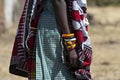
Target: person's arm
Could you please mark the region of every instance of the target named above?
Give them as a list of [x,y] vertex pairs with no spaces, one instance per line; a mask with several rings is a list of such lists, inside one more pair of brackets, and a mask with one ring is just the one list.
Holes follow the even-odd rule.
[[[54,8],[56,18],[59,25],[62,31],[62,34],[70,34],[71,33],[70,30],[68,23],[67,15],[66,4],[64,0],[52,0],[52,1]],[[78,57],[76,53],[75,49],[74,49],[70,51],[69,52],[70,63],[72,67],[76,65],[77,59]]]
[[66,4],[64,0],[52,0],[52,1],[54,8],[55,13],[57,21],[61,29],[63,34],[71,33],[70,32],[70,31],[68,23],[67,17]]

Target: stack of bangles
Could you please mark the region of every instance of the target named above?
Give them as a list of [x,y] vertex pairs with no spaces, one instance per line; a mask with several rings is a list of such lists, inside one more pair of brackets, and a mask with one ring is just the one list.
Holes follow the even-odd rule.
[[76,48],[76,39],[74,35],[74,33],[70,33],[72,34],[62,34],[62,36],[65,46],[66,47],[68,51],[70,51]]

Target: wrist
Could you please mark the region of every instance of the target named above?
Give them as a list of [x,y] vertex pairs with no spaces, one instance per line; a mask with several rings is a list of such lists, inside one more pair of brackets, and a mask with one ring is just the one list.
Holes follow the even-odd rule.
[[69,33],[71,34],[62,34],[62,36],[65,46],[68,51],[71,51],[76,48],[76,38],[74,37],[74,33]]

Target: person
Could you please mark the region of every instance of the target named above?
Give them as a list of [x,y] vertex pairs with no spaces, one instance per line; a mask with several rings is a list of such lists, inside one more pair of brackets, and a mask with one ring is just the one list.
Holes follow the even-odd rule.
[[[38,29],[36,37],[36,80],[74,80],[75,78],[70,73],[67,69],[66,65],[63,64],[61,60],[61,56],[62,51],[61,44],[61,33],[64,34],[69,34],[70,32],[67,20],[66,5],[64,0],[52,0],[52,3],[51,0],[46,0],[45,3],[43,11],[41,14],[40,21],[39,19],[38,25]],[[55,9],[55,13],[54,15],[54,11]],[[56,18],[55,16],[56,14]],[[56,21],[57,18],[57,22]],[[56,23],[58,22],[58,24]],[[57,25],[59,24],[59,26]]]
[[[28,51],[24,53],[26,54],[27,52],[27,57],[24,63],[27,62],[27,71],[29,79],[30,80],[91,80],[90,70],[91,58],[91,46],[90,46],[88,33],[87,31],[88,25],[85,19],[86,15],[85,10],[86,12],[86,4],[85,6],[81,5],[81,3],[83,4],[82,0],[33,0],[26,0],[26,3],[32,3],[30,7],[28,5],[28,10],[27,12],[32,15],[27,17],[31,20],[27,19],[26,23],[29,23],[28,28],[25,26],[28,30],[25,32],[27,32],[25,40],[25,46],[24,48]],[[19,71],[22,70],[20,67],[17,66],[17,70],[19,68]],[[13,67],[11,67],[11,72],[14,72]],[[77,16],[75,15],[78,15],[79,19],[79,21],[77,21]],[[76,14],[75,10],[79,12]],[[79,10],[83,11],[82,12],[81,14]],[[14,51],[13,49],[13,53],[17,53]],[[21,74],[16,73],[20,76]],[[71,3],[73,4],[71,7]],[[20,72],[18,73],[22,73],[24,72]],[[77,8],[76,6],[77,3]],[[12,59],[11,62],[13,61]]]
[[[67,13],[66,6],[70,6],[69,0],[66,0],[66,3],[64,0],[52,0],[52,4],[50,1],[51,0],[46,0],[46,5],[45,3],[44,9],[41,15],[41,17],[38,23],[38,28],[36,44],[36,79],[49,80],[76,80],[74,79],[83,80],[91,80],[90,70],[91,58],[91,45],[90,47],[88,32],[87,33],[88,24],[85,17],[86,17],[86,2],[82,0],[74,0],[72,1],[70,0],[72,4],[72,14],[68,16],[72,16],[72,22],[71,22],[74,28],[74,29],[71,28],[68,23],[69,23],[67,17]],[[60,42],[62,37],[63,41],[65,44],[66,51],[65,56],[67,53],[68,57],[68,64],[67,66],[61,62],[61,56],[62,50]],[[78,21],[76,22],[74,21],[78,20],[78,18],[81,25],[78,25]],[[81,3],[85,3],[85,5],[81,5]],[[79,11],[79,14],[77,13],[76,15],[76,11]],[[81,45],[83,48],[85,49],[81,49]],[[79,9],[80,10],[82,11],[80,13]],[[52,5],[53,2],[53,7]],[[68,3],[69,3],[69,4],[65,4]],[[80,16],[75,16],[78,15]],[[55,15],[54,13],[55,11]],[[57,18],[57,22],[56,20]],[[77,38],[77,42],[76,40]],[[71,70],[71,74],[70,72]]]

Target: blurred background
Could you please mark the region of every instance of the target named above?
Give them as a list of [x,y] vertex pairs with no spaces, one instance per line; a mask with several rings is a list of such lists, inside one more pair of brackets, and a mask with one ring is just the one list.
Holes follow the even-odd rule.
[[[88,0],[88,16],[90,24],[89,32],[91,37],[91,41],[93,49],[93,59],[92,63],[91,68],[92,75],[94,80],[120,80],[120,35],[119,37],[120,31],[120,0]],[[25,0],[0,0],[0,80],[26,80],[28,79],[24,78],[10,74],[9,71],[9,66],[11,54],[15,37],[16,32],[18,25],[18,24]]]

